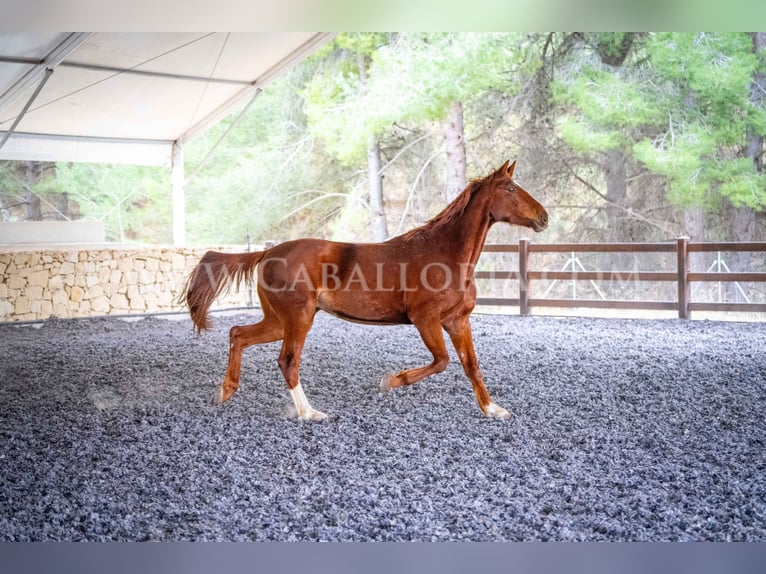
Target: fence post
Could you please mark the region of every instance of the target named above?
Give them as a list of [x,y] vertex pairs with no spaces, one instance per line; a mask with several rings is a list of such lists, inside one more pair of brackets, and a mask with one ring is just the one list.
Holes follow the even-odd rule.
[[520,314],[525,316],[530,314],[529,303],[529,287],[528,264],[528,247],[531,240],[523,238],[519,240],[519,298]]
[[690,299],[690,284],[688,280],[689,262],[689,256],[688,249],[689,237],[682,236],[677,238],[677,264],[678,286],[678,315],[680,319],[690,319],[690,311],[689,307]]

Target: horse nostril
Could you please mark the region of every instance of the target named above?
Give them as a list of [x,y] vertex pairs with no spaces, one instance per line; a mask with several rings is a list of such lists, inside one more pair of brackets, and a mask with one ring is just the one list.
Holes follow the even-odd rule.
[[540,218],[540,222],[543,226],[547,226],[548,222],[548,216],[547,212],[543,212],[543,213]]

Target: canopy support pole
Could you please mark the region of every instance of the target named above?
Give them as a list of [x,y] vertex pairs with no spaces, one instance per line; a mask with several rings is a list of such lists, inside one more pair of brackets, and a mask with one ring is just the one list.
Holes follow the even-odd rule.
[[183,247],[185,244],[185,213],[184,172],[184,159],[183,148],[177,142],[173,144],[172,153],[171,173],[172,195],[173,217],[173,243],[175,247]]

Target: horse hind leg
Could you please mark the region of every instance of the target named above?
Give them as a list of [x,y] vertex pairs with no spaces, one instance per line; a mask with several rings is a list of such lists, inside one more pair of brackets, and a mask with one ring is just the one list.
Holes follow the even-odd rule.
[[272,342],[282,339],[284,334],[282,324],[276,316],[268,312],[268,308],[264,307],[265,315],[262,321],[253,325],[239,326],[232,327],[229,334],[230,339],[228,365],[226,373],[223,381],[216,391],[213,401],[217,405],[229,400],[239,387],[242,351],[251,345]]
[[294,404],[296,413],[299,418],[305,420],[322,420],[327,418],[326,414],[313,408],[306,397],[301,384],[299,374],[301,355],[307,334],[313,322],[313,312],[305,316],[301,315],[293,318],[292,325],[286,331],[278,362]]
[[323,420],[327,418],[326,414],[313,408],[309,403],[306,397],[299,380],[295,386],[289,390],[294,403],[295,411],[298,417],[304,420]]

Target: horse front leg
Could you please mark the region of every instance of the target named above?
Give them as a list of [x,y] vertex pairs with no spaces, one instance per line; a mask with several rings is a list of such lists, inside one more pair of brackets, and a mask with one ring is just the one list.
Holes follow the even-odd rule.
[[402,371],[395,375],[388,374],[384,375],[380,383],[380,392],[386,392],[390,389],[412,384],[430,375],[444,371],[449,363],[449,355],[445,344],[441,326],[438,319],[430,319],[419,322],[414,322],[426,346],[433,355],[433,361],[428,365],[421,367]]
[[479,407],[486,416],[491,417],[505,419],[510,417],[510,413],[505,409],[499,406],[492,401],[483,381],[483,376],[478,363],[472,340],[472,335],[469,317],[465,316],[444,326],[448,333],[459,357],[465,373],[471,382]]

